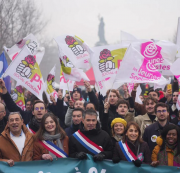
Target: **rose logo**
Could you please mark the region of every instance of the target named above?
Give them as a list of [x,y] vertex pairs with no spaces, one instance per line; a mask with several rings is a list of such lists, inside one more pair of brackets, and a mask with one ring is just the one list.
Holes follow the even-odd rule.
[[79,43],[71,36],[66,36],[65,41],[69,48],[71,48],[71,49],[76,56],[80,55],[78,54],[83,54],[85,51],[81,45],[79,45]]
[[49,74],[47,78],[48,83],[49,82],[52,81],[52,83],[55,79],[55,76],[51,74]]
[[79,44],[78,43],[72,36],[66,36],[65,40],[67,45],[69,45],[70,49],[71,48],[75,46]]
[[34,67],[34,66],[36,62],[36,61],[34,57],[35,56],[29,55],[28,56],[24,58],[26,59],[21,62],[27,67],[30,67],[33,71]]
[[158,53],[157,46],[153,43],[151,43],[147,45],[143,53],[144,56],[148,58],[152,58],[156,56]]
[[111,69],[115,69],[115,63],[111,61],[115,58],[111,55],[111,54],[110,50],[106,49],[103,49],[100,53],[99,59],[100,57],[99,64],[100,62],[99,67],[100,71],[102,72],[106,71],[107,72],[113,70]]
[[15,102],[18,98],[19,96],[20,98],[22,93],[23,95],[23,88],[20,84],[19,86],[16,86],[15,90],[14,88],[14,93],[12,95],[13,100],[15,100]]
[[99,63],[103,63],[109,61],[111,61],[115,58],[111,56],[111,52],[107,49],[104,49],[104,50],[100,52],[100,56],[99,57],[100,59]]

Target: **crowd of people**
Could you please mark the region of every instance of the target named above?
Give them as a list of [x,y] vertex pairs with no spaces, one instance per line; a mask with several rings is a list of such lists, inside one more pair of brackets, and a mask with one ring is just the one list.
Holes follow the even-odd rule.
[[143,104],[135,102],[137,88],[139,84],[135,84],[130,94],[125,83],[123,87],[123,94],[115,89],[108,90],[105,97],[91,88],[90,83],[86,81],[84,83],[86,90],[85,96],[83,95],[81,89],[76,85],[71,93],[66,93],[63,98],[61,89],[58,92],[58,97],[57,102],[52,95],[50,104],[44,96],[44,101],[39,100],[28,91],[26,101],[26,111],[20,109],[12,99],[5,86],[4,80],[0,79],[0,87],[2,90],[0,97],[0,161],[4,161],[13,166],[14,162],[40,160],[49,160],[53,161],[54,158],[63,158],[70,157],[82,160],[87,158],[87,154],[92,155],[95,162],[101,161],[105,159],[111,159],[115,165],[122,160],[132,162],[135,166],[139,167],[143,164],[148,164],[154,167],[159,165],[176,166],[180,166],[180,112],[176,107],[176,103],[178,99],[179,89],[178,83],[176,79],[173,80],[172,89],[158,90],[149,89],[146,97],[141,97]]

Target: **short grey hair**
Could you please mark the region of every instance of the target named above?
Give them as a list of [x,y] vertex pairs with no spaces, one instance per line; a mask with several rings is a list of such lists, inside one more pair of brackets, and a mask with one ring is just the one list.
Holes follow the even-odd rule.
[[86,110],[83,115],[84,120],[87,114],[90,115],[96,115],[94,116],[98,117],[98,115],[96,111],[92,109],[88,109],[90,110]]
[[11,115],[18,114],[22,121],[22,117],[20,113],[21,112],[10,112],[9,116],[8,117],[8,121],[10,116]]

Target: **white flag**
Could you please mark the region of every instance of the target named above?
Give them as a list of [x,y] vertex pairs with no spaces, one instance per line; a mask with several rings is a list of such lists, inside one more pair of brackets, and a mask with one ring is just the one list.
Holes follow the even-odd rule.
[[148,60],[144,58],[140,52],[140,46],[141,44],[137,42],[138,43],[132,43],[127,50],[120,67],[117,73],[115,81],[115,84],[120,83],[144,83],[148,82],[153,83],[158,83],[162,82],[162,84],[166,82],[166,80]]
[[88,46],[83,40],[78,37],[74,35],[61,35],[63,36],[56,37],[55,40],[58,45],[59,49],[60,53],[61,52],[69,58],[69,59],[76,68],[82,68],[88,70],[90,67],[89,61],[91,50]]
[[[94,73],[95,79],[99,89],[100,93],[104,96],[106,95],[106,91],[109,89],[112,89],[112,86],[119,67],[121,66],[121,62],[123,58],[127,48],[123,47],[120,43],[119,45],[110,45],[95,47],[92,49],[93,53],[91,56],[91,62]],[[118,83],[117,89],[120,85]]]
[[55,99],[57,103],[58,94],[55,89],[55,72],[56,66],[54,66],[49,73],[47,77],[47,81],[45,82],[46,86],[46,90],[45,91],[48,99],[51,104],[50,98],[51,94]]
[[38,63],[37,63],[35,58],[31,53],[27,47],[25,45],[21,52],[19,52],[18,56],[12,61],[5,73],[5,74],[10,76],[15,80],[21,85],[23,86],[37,97],[41,100],[43,100],[42,98],[42,94],[44,90],[44,84],[42,76]]
[[26,46],[27,44],[27,46],[33,56],[34,55],[36,57],[36,61],[39,65],[44,55],[45,51],[44,47],[40,47],[38,42],[36,38],[33,34],[30,34],[24,38],[17,43],[15,45],[10,48],[8,48],[4,46],[4,48],[6,52],[11,60],[14,60],[15,58],[23,48],[25,44]]
[[89,81],[89,79],[85,73],[84,73],[82,69],[75,68],[71,66],[72,64],[67,56],[65,55],[62,56],[62,54],[60,54],[60,58],[59,56],[62,71],[64,75],[64,78],[67,80],[76,81],[80,82],[78,81],[82,81],[80,80],[83,79],[87,81]]

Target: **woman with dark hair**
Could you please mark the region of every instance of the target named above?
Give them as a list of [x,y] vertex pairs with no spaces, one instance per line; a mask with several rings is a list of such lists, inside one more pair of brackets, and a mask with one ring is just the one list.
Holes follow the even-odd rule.
[[51,161],[55,158],[67,157],[68,153],[69,153],[68,146],[69,139],[64,131],[60,126],[58,122],[57,118],[54,114],[50,113],[46,113],[43,117],[41,121],[40,129],[37,132],[34,137],[35,138],[34,147],[34,153],[33,160],[51,160]]
[[116,144],[114,150],[113,159],[112,159],[114,163],[118,163],[121,160],[132,162],[133,162],[135,166],[140,167],[142,163],[145,163],[150,164],[151,162],[150,151],[148,146],[146,142],[144,142],[141,138],[141,132],[139,127],[137,123],[133,122],[129,122],[124,132],[124,134],[122,140],[117,143]]
[[180,133],[179,129],[176,125],[172,124],[168,124],[170,125],[165,126],[162,132],[160,137],[157,138],[157,145],[154,149],[152,153],[152,161],[151,165],[155,167],[155,166],[159,165],[176,166],[180,166]]

